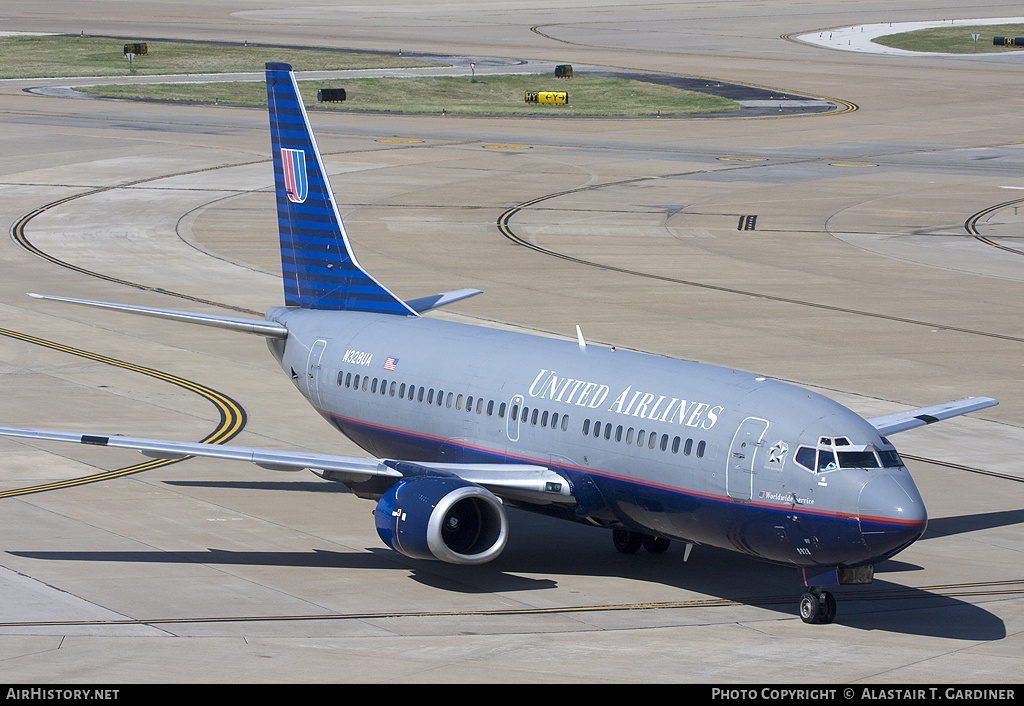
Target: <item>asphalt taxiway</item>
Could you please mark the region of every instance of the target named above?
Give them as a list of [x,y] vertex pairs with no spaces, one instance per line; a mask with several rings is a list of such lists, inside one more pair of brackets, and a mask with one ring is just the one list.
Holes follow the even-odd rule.
[[[322,8],[285,0],[257,10],[227,2],[81,3],[81,17],[58,16],[16,0],[3,9],[8,29],[324,45],[495,57],[714,78],[850,102],[858,109],[831,115],[703,120],[547,120],[312,113],[312,122],[361,264],[407,299],[465,286],[486,292],[438,315],[571,337],[578,323],[589,341],[751,370],[818,389],[867,416],[974,395],[996,396],[999,407],[897,436],[932,517],[926,537],[877,569],[875,584],[838,591],[839,616],[832,626],[805,626],[796,615],[797,572],[710,549],[619,556],[604,532],[513,512],[509,549],[493,564],[471,568],[408,560],[383,547],[372,526],[372,504],[308,474],[279,474],[242,464],[197,460],[147,467],[135,452],[0,439],[0,659],[9,682],[582,682],[998,682],[1012,680],[1023,653],[1024,476],[1017,452],[1024,440],[1023,151],[1019,130],[1019,64],[829,51],[782,38],[861,22],[929,20],[961,10],[909,3],[721,5],[451,3]],[[27,291],[207,312],[261,311],[282,301],[266,114],[256,109],[82,100],[26,93],[24,82],[0,82],[0,215],[9,226],[0,281],[0,420],[9,425],[354,454],[360,452],[313,413],[257,338],[36,301]],[[978,6],[965,19],[1006,14]]]

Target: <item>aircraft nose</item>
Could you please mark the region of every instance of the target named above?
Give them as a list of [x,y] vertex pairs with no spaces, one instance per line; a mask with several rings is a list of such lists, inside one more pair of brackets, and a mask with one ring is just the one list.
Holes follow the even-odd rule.
[[864,543],[879,555],[879,559],[894,555],[918,539],[924,532],[927,525],[927,513],[922,499],[910,475],[884,475],[870,480],[862,487],[859,500],[859,509],[861,532]]

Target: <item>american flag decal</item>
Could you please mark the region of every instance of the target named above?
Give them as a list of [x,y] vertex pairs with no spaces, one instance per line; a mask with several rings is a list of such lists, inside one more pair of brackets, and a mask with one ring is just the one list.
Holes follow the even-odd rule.
[[305,152],[301,150],[281,148],[282,165],[286,191],[289,201],[300,204],[306,200],[308,193],[308,184],[305,160]]
[[397,365],[398,359],[393,357],[388,357],[385,362],[383,366],[384,370],[393,371],[395,370]]

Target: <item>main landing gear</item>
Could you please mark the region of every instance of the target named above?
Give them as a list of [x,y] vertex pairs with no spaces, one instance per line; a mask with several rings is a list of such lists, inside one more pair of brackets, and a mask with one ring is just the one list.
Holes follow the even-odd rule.
[[836,600],[830,592],[814,587],[810,587],[807,592],[802,595],[799,604],[799,611],[801,619],[807,624],[827,624],[833,622],[837,611]]
[[659,553],[667,551],[672,541],[664,538],[629,531],[622,529],[615,529],[613,533],[613,543],[617,551],[627,554],[635,553],[642,547],[651,553]]

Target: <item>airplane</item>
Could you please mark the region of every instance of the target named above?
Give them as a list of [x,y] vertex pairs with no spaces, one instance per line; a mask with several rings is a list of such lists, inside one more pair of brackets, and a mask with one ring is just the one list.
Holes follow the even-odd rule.
[[269,470],[308,470],[376,502],[375,525],[382,542],[407,557],[470,565],[492,561],[502,552],[510,531],[505,507],[518,508],[609,530],[616,550],[664,552],[673,540],[684,543],[684,562],[694,545],[720,548],[797,569],[804,586],[797,610],[805,623],[831,623],[837,616],[833,586],[871,583],[876,564],[897,554],[922,536],[928,523],[924,502],[889,435],[999,404],[994,398],[978,397],[866,419],[823,395],[759,375],[587,343],[578,328],[575,342],[428,318],[426,312],[482,292],[464,288],[406,302],[398,297],[360,266],[347,235],[290,64],[267,63],[266,74],[285,306],[269,308],[263,321],[35,294],[31,296],[226,329],[266,337],[269,349],[299,391],[331,425],[371,455],[357,457],[199,443],[0,427],[0,435],[136,449],[153,458],[213,457],[248,461]]

